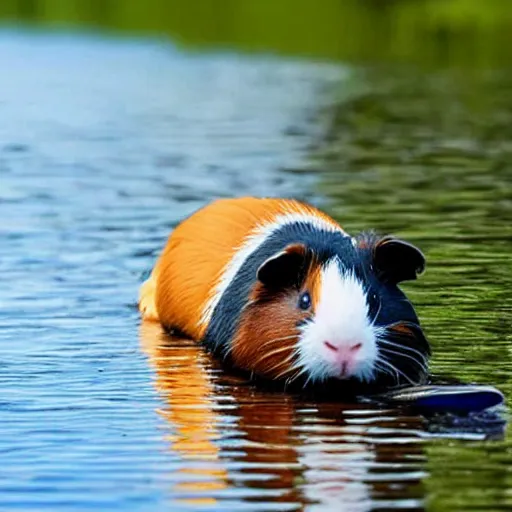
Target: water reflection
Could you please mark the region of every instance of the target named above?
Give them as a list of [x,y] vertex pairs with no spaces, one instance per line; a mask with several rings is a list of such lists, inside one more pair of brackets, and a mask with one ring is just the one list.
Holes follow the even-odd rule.
[[199,347],[187,340],[167,337],[156,324],[142,323],[139,330],[141,344],[155,371],[155,384],[166,405],[159,412],[168,423],[171,434],[164,435],[172,450],[179,452],[183,459],[179,482],[171,492],[191,503],[214,503],[218,500],[236,496],[252,506],[264,506],[264,510],[298,510],[306,506],[334,509],[342,503],[354,511],[370,510],[376,507],[422,509],[424,497],[422,481],[425,475],[425,456],[421,433],[425,424],[420,417],[403,415],[391,410],[370,409],[366,406],[303,401],[299,396],[259,391],[241,378],[225,374]]
[[215,491],[227,489],[227,472],[220,459],[219,447],[214,442],[219,439],[219,417],[212,406],[212,383],[205,368],[205,355],[190,340],[178,339],[168,340],[158,324],[147,322],[140,325],[140,338],[142,347],[155,370],[155,386],[167,404],[157,412],[169,423],[169,433],[165,435],[165,439],[170,445],[170,449],[179,453],[188,464],[178,470],[182,477],[173,490],[176,496],[191,495],[186,501],[192,504],[207,504],[216,502],[214,497]]

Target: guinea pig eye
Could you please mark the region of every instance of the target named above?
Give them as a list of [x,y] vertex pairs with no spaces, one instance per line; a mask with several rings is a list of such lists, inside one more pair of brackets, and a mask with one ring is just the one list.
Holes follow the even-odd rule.
[[373,292],[372,292],[368,294],[368,306],[371,312],[375,312],[378,308],[380,304],[379,303],[379,298],[377,293]]
[[300,309],[304,310],[308,310],[311,306],[311,297],[309,293],[305,292],[300,295],[298,304]]

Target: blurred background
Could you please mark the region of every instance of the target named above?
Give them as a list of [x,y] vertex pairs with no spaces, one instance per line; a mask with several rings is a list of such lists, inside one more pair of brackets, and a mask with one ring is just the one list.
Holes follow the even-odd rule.
[[507,510],[512,509],[511,428],[492,417],[478,424],[451,418],[429,420],[409,412],[305,401],[299,397],[264,392],[229,376],[194,345],[139,325],[136,304],[138,288],[175,224],[212,198],[238,195],[295,196],[323,207],[351,233],[370,228],[404,237],[425,250],[428,270],[420,280],[403,286],[415,305],[433,347],[432,373],[499,387],[509,399],[512,392],[512,261],[512,5],[506,0],[145,0],[0,0],[0,379],[2,383],[0,439],[0,510],[338,510],[342,502],[346,510]]
[[73,27],[170,37],[175,41],[198,48],[226,48],[248,51],[262,51],[321,59],[375,63],[385,61],[410,62],[424,66],[454,65],[476,67],[507,64],[509,58],[509,36],[512,14],[508,2],[493,0],[482,2],[475,0],[323,0],[317,3],[307,0],[265,0],[244,2],[238,1],[199,0],[194,2],[155,0],[141,2],[134,0],[3,0],[0,9],[0,16],[7,20],[53,27]]

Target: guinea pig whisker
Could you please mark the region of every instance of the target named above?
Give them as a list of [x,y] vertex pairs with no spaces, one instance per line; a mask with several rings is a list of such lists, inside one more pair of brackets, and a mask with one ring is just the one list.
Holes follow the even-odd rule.
[[384,352],[401,356],[409,359],[413,361],[426,373],[428,370],[425,364],[420,361],[419,361],[414,357],[410,355],[400,351],[396,351],[382,347],[381,350]]
[[377,311],[374,316],[374,317],[370,323],[373,327],[379,315],[382,308],[382,302],[383,301],[379,300],[379,306]]
[[[275,378],[278,379],[283,377],[294,370],[294,367],[292,366],[286,368],[276,375]],[[280,368],[278,367],[282,366],[282,363],[279,364],[273,367],[273,369]]]
[[403,372],[389,361],[383,357],[382,356],[379,360],[383,363],[387,365],[391,368],[398,374],[405,378],[411,385],[417,385],[418,383],[413,381],[407,374]]
[[[292,372],[295,368],[296,367],[292,366],[285,369],[275,376],[276,379],[279,379],[287,375],[287,374]],[[276,367],[280,366],[282,365],[279,365]],[[288,378],[287,381],[285,383],[288,381]]]
[[323,382],[328,376],[328,374],[324,371],[320,373],[318,372],[313,372],[310,370],[311,366],[309,369],[309,374],[303,385],[303,389],[306,388],[310,381],[313,382]]
[[309,374],[303,385],[303,389],[305,389],[307,386],[310,380],[312,380],[313,375],[314,374],[310,373]]
[[[415,353],[422,358],[426,358],[426,355],[422,352],[413,347],[409,346],[405,342],[410,341],[411,337],[394,337],[390,339],[384,336],[377,336],[379,343],[383,343],[403,349],[408,350]],[[396,342],[397,341],[403,339],[404,343],[400,343]]]
[[286,387],[298,378],[306,369],[299,366],[294,365],[277,375],[276,378],[280,378],[283,377],[289,373],[294,372],[295,372],[286,379],[284,385],[285,390],[287,388]]
[[297,356],[297,360],[293,366],[294,369],[298,372],[294,379],[296,379],[301,375],[307,372],[307,366],[306,366],[300,362],[299,358],[299,354],[297,350],[297,352],[295,355]]
[[395,374],[391,372],[391,370],[381,365],[380,366],[378,361],[377,360],[374,364],[375,368],[382,373],[386,375],[388,375],[392,378],[395,379]]
[[383,365],[383,362],[380,358],[375,361],[375,365],[382,371],[396,380],[399,380],[399,375],[395,368],[391,364],[391,368],[387,367]]
[[297,367],[297,373],[295,374],[294,375],[291,381],[292,382],[296,380],[305,373],[307,372],[307,368],[305,367],[299,367],[301,366]]
[[359,372],[359,379],[363,382],[370,382],[373,380],[375,371],[374,372],[374,367],[369,363],[368,363],[361,366]]
[[[300,373],[300,369],[296,365],[292,365],[279,373],[273,378],[280,379],[291,373],[292,373],[285,381],[284,386],[284,390],[292,382],[297,378]],[[283,361],[278,364],[274,366],[271,370],[274,370],[282,366],[285,361]],[[286,358],[289,359],[291,358]]]
[[272,344],[276,343],[280,341],[285,341],[291,339],[297,338],[297,335],[293,334],[295,335],[285,336],[286,337],[275,338],[267,341],[260,347],[262,348],[270,344]]
[[[417,350],[411,347],[404,345],[402,345],[398,344],[386,339],[379,338],[378,342],[382,344],[388,345],[400,350],[407,350],[417,355],[417,357],[421,359],[425,363],[427,362],[427,358],[424,354]],[[408,356],[411,357],[413,356]]]
[[[259,358],[256,360],[255,365],[260,363],[266,359],[273,356],[292,349],[292,346],[288,345],[282,347],[280,347],[264,354]],[[284,362],[285,362],[293,356],[293,354],[292,354],[288,357],[280,361],[279,364],[280,365]]]
[[280,347],[270,351],[264,354],[258,359],[257,358],[257,362],[263,361],[269,357],[271,357],[282,352],[289,351],[292,347],[289,345],[285,345],[284,347]]
[[284,363],[295,361],[290,366],[282,371],[282,372],[278,375],[283,376],[292,371],[300,367],[300,366],[301,365],[297,366],[298,362],[298,360],[297,362],[298,356],[297,349],[290,346],[287,347],[291,350],[291,352],[288,357],[280,361],[276,367],[280,366]]

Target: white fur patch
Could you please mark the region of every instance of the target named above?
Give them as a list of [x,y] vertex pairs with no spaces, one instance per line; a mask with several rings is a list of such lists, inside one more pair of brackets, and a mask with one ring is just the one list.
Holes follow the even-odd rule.
[[350,375],[363,380],[371,380],[374,372],[374,363],[377,357],[377,339],[369,314],[365,292],[362,284],[352,273],[344,274],[340,273],[339,260],[335,258],[326,263],[322,271],[321,278],[321,290],[313,321],[304,327],[298,346],[299,364],[305,368],[311,380],[322,380],[328,377],[338,377],[340,373],[340,367],[332,362],[332,357],[324,343],[326,341],[343,349],[347,349],[360,343],[361,347],[354,356],[355,365]]
[[295,223],[300,222],[309,224],[317,229],[332,232],[340,232],[348,237],[341,227],[335,225],[313,214],[292,212],[282,214],[274,218],[271,222],[263,223],[254,229],[245,239],[243,243],[236,251],[234,256],[224,269],[219,279],[213,295],[207,302],[204,308],[199,324],[202,327],[208,324],[215,308],[219,302],[221,297],[228,287],[249,256],[253,253],[273,234],[284,226]]

